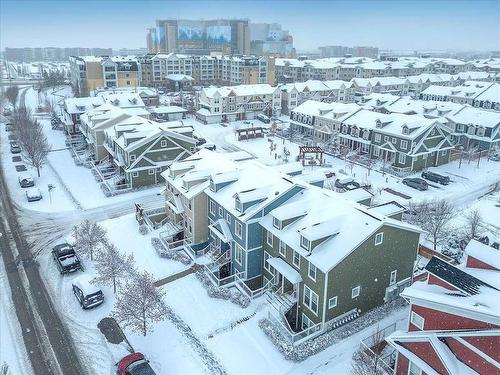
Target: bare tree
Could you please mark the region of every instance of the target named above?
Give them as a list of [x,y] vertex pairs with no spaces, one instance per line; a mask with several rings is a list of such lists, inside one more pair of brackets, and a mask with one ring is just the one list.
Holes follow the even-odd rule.
[[472,239],[476,238],[481,235],[484,231],[484,222],[479,210],[477,209],[473,209],[465,214],[465,234],[468,241]]
[[436,199],[429,201],[424,201],[418,204],[414,204],[410,206],[410,213],[406,217],[408,221],[421,227],[427,234],[428,238],[433,244],[433,249],[436,250],[437,246],[447,237],[450,230],[450,223],[457,213],[451,203],[443,199]]
[[373,335],[365,342],[361,342],[359,349],[353,353],[350,375],[385,375],[386,373],[383,367],[383,363],[381,359],[381,354],[385,344],[383,333],[378,328]]
[[73,234],[75,242],[75,249],[82,254],[90,257],[92,262],[94,258],[94,253],[99,252],[107,242],[107,234],[105,229],[99,224],[91,221],[87,219],[80,223],[80,225],[74,227]]
[[133,254],[128,256],[124,253],[120,252],[116,246],[112,244],[106,243],[103,250],[96,255],[96,260],[95,264],[97,273],[97,277],[95,279],[96,283],[113,286],[113,292],[116,294],[117,285],[120,285],[120,280],[128,275],[132,275],[135,273],[134,266],[134,259]]
[[145,336],[152,331],[152,323],[158,322],[166,318],[169,310],[164,302],[165,292],[154,285],[153,275],[145,271],[127,283],[118,296],[113,311],[113,316],[126,327],[130,327],[134,331],[140,332]]
[[15,86],[11,86],[6,89],[4,94],[7,99],[12,105],[15,109],[16,108],[16,104],[19,93],[19,89],[18,86],[14,85]]
[[7,363],[6,362],[2,362],[4,363],[0,366],[0,375],[9,375],[11,374],[10,369]]
[[26,125],[23,129],[23,135],[18,139],[22,150],[22,154],[26,162],[37,170],[38,177],[40,177],[40,168],[46,163],[48,154],[51,148],[45,135],[41,124],[37,120],[31,121],[25,124]]

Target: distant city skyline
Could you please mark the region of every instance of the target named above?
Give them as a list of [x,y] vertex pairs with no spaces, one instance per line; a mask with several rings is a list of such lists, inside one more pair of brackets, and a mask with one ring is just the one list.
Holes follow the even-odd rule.
[[484,51],[500,49],[500,1],[348,1],[212,1],[92,1],[22,1],[0,0],[0,43],[2,50],[6,47],[95,47],[119,49],[124,48],[144,48],[146,44],[146,29],[158,19],[178,18],[189,19],[232,18],[247,18],[253,23],[270,22],[280,23],[293,36],[294,46],[298,51],[316,51],[319,46],[334,45],[357,46],[373,46],[385,50],[437,50]]

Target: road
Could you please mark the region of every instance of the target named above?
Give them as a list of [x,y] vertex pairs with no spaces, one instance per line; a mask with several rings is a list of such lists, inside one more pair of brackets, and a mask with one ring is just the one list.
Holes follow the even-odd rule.
[[0,231],[3,235],[0,238],[1,249],[16,314],[22,330],[22,335],[28,356],[35,374],[45,375],[50,374],[84,374],[69,333],[60,318],[53,304],[49,294],[41,277],[37,263],[34,259],[24,233],[18,221],[15,209],[10,199],[3,169],[0,163]]

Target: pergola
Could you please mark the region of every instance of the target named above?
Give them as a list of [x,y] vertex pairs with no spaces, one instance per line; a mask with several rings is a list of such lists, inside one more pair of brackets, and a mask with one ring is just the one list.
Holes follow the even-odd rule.
[[315,155],[315,159],[319,159],[318,158],[319,155],[320,165],[323,163],[323,152],[324,152],[322,148],[318,146],[299,146],[299,157],[298,155],[299,160],[302,160],[302,165],[304,166],[305,165],[305,161],[307,154],[313,154]]
[[250,127],[246,128],[236,129],[238,141],[239,140],[245,140],[257,138],[263,138],[264,136],[264,128],[262,127]]

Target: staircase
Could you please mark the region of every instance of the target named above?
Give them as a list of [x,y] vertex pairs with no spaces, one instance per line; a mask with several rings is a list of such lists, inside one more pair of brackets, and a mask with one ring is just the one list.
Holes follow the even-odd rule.
[[282,293],[279,291],[273,291],[271,290],[265,293],[265,297],[270,306],[272,306],[279,313],[284,315],[298,300],[290,293]]

